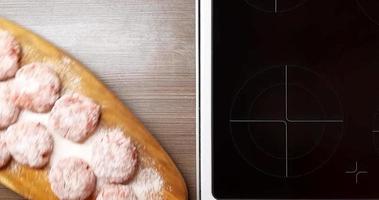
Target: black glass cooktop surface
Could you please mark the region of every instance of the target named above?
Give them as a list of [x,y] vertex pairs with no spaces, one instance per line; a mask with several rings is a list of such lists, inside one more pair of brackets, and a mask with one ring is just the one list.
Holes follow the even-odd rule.
[[213,117],[212,144],[213,163],[212,186],[214,197],[221,199],[373,199],[379,198],[379,1],[374,0],[216,0],[213,3],[213,20],[212,113]]

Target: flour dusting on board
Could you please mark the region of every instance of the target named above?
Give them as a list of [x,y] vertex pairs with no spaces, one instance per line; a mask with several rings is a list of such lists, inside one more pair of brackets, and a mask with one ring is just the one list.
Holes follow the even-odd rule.
[[74,63],[74,61],[68,57],[64,56],[58,61],[44,60],[45,63],[50,63],[53,67],[54,65],[54,70],[57,71],[60,77],[64,87],[63,88],[64,91],[68,89],[70,90],[79,89],[80,89],[82,80],[81,77],[75,74],[71,71],[72,66]]
[[[75,157],[80,158],[84,160],[91,165],[91,151],[93,147],[93,143],[100,134],[106,134],[110,132],[115,130],[113,129],[98,128],[98,130],[94,132],[92,136],[87,139],[84,143],[76,143],[66,139],[61,136],[53,131],[50,131],[54,139],[54,150],[51,156],[50,162],[50,166],[54,165],[60,160],[64,158],[71,157]],[[138,199],[145,200],[162,200],[163,196],[162,191],[164,183],[162,178],[157,170],[151,167],[140,166],[136,175],[129,184],[133,189]],[[19,122],[35,122],[40,123],[47,126],[48,121],[49,113],[36,113],[24,110],[19,117]],[[98,184],[102,184],[100,180]]]
[[140,169],[136,176],[136,177],[131,183],[131,185],[138,198],[139,199],[141,199],[162,200],[162,195],[161,190],[162,192],[163,181],[162,179],[156,170],[152,168],[142,168],[144,169]]

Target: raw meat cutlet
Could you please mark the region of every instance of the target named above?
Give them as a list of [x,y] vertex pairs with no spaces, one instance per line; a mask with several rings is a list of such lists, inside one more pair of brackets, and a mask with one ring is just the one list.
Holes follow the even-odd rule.
[[70,158],[65,158],[57,162],[52,168],[49,174],[49,180],[53,191],[59,199],[70,200],[83,200],[90,196],[94,192],[96,184],[96,178],[93,172],[89,166],[86,162],[80,159],[72,157],[68,157]]
[[101,189],[99,194],[97,196],[96,200],[137,200],[137,198],[133,191],[129,186],[125,185],[106,185]]
[[10,90],[9,85],[9,81],[5,81],[7,82],[1,82],[0,85],[0,129],[3,129],[14,123],[15,123],[18,118],[20,111],[20,110],[14,103],[10,101],[9,96]]
[[0,168],[4,167],[11,159],[11,156],[6,145],[5,137],[5,133],[3,132],[1,133],[0,134]]
[[51,130],[53,130],[69,140],[76,142],[81,142],[85,140],[96,128],[99,120],[100,114],[100,106],[98,105],[92,100],[86,97],[76,93],[72,93],[63,95],[60,99],[58,99],[53,108],[50,115],[48,125]]
[[6,132],[6,144],[10,153],[15,160],[19,163],[27,165],[34,168],[40,168],[46,165],[49,161],[51,153],[53,150],[53,141],[52,137],[48,131],[47,131],[46,127],[39,123],[25,122],[21,122],[13,125],[8,128]]
[[115,129],[108,132],[108,134],[100,134],[95,138],[91,156],[91,164],[93,167],[95,173],[99,179],[102,179],[109,183],[122,183],[126,182],[131,179],[134,174],[137,167],[137,152],[135,147],[130,138],[125,137],[124,133],[120,129]]
[[16,122],[18,118],[20,112],[19,108],[15,106],[12,102],[5,100],[0,99],[0,129],[6,128],[10,125]]
[[16,73],[19,68],[19,63],[21,51],[20,45],[19,44],[14,37],[8,32],[4,31],[0,31],[0,80],[4,80],[13,77]]
[[11,97],[12,101],[17,105],[23,108],[31,110],[35,112],[46,112],[50,110],[59,96],[60,89],[61,85],[60,80],[56,72],[49,68],[47,64],[43,63],[32,63],[22,67],[16,74],[14,84],[14,90],[12,90]]

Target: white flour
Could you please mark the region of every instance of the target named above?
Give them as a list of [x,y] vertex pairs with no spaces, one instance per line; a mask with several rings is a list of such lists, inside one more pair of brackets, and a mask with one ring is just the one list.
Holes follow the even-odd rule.
[[163,181],[161,177],[155,169],[151,168],[143,168],[145,169],[140,169],[136,176],[136,177],[130,184],[135,192],[138,199],[149,200],[161,200],[162,198],[162,193],[161,193],[163,185]]
[[[100,134],[104,134],[104,131],[112,131],[112,129],[99,129],[83,143],[75,143],[62,137],[61,135],[54,133],[54,131],[50,131],[54,139],[54,150],[51,156],[50,165],[54,165],[58,161],[64,158],[69,157],[75,157],[80,158],[84,160],[91,165],[91,150],[93,146],[93,142],[96,137]],[[156,169],[152,168],[140,168],[137,173],[135,178],[130,182],[130,184],[139,200],[162,200],[162,191],[164,183],[162,178],[159,174]],[[49,113],[36,113],[23,110],[19,117],[19,121],[38,122],[46,126],[48,121]]]

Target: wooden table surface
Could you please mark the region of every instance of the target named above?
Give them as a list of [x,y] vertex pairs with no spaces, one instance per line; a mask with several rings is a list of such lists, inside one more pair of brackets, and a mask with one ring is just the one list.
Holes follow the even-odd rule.
[[[191,199],[196,199],[196,185],[195,99],[195,0],[86,0],[82,1],[72,0],[39,0],[35,1],[23,0],[14,0],[10,1],[0,1],[0,15],[16,22],[34,31],[62,48],[84,63],[88,67],[135,113],[158,140],[171,156],[183,174],[187,182]],[[6,200],[23,199],[0,184],[0,200]]]

